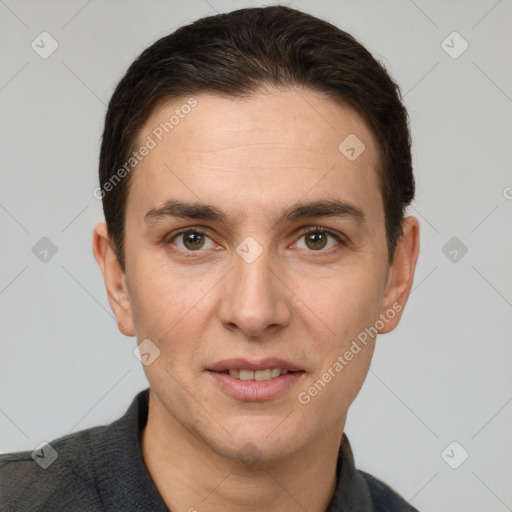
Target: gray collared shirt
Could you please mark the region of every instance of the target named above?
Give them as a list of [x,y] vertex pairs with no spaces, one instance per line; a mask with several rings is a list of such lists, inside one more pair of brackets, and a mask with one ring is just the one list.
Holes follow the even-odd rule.
[[[169,512],[153,482],[143,460],[140,445],[140,433],[147,423],[149,389],[145,389],[136,395],[126,413],[120,418],[109,425],[95,427],[58,438],[36,452],[26,451],[0,455],[0,512],[73,511],[87,512],[101,511],[116,512]],[[332,499],[326,512],[418,512],[388,486],[370,475],[355,468],[353,455],[347,436],[343,434],[337,465],[337,485]],[[202,510],[200,504],[190,504],[198,510]]]

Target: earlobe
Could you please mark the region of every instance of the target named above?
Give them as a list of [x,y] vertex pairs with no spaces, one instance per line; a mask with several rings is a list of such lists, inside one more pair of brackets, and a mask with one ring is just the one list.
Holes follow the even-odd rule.
[[385,295],[382,304],[381,317],[383,316],[388,320],[383,328],[379,330],[380,335],[391,331],[398,325],[400,318],[409,296],[414,278],[415,269],[419,252],[419,222],[415,217],[409,216],[404,219],[403,224],[403,234],[397,245],[392,263],[389,269],[388,278]]
[[113,249],[113,245],[105,222],[96,225],[93,232],[92,250],[95,258],[99,266],[102,273],[109,303],[112,310],[117,320],[119,330],[127,336],[135,336],[133,317],[131,306],[131,299],[125,273],[122,268]]

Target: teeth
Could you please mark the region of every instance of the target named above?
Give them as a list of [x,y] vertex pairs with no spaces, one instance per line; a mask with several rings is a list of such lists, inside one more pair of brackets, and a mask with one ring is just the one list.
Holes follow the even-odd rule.
[[274,368],[267,369],[254,371],[247,369],[233,369],[229,370],[229,374],[231,377],[246,381],[250,380],[263,381],[267,380],[284,375],[288,373],[288,369]]
[[267,369],[265,370],[259,370],[254,372],[254,377],[256,381],[262,381],[269,380],[271,377],[271,369]]
[[242,369],[240,370],[240,374],[239,376],[240,380],[253,380],[255,371]]

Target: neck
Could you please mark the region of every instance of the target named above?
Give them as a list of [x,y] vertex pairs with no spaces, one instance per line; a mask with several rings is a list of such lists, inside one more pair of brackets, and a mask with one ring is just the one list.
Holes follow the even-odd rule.
[[192,434],[176,421],[169,421],[169,414],[164,418],[158,409],[150,406],[147,424],[141,435],[141,449],[146,466],[163,500],[171,511],[202,512],[206,510],[213,512],[251,512],[271,510],[277,512],[305,512],[324,512],[330,503],[337,484],[336,473],[337,457],[344,425],[327,433],[304,448],[283,459],[263,462],[248,466],[235,459],[222,456],[215,452],[205,443]]

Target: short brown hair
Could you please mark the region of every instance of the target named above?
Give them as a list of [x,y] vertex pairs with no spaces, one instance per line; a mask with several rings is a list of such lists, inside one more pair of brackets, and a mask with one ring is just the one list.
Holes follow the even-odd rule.
[[125,212],[130,176],[127,172],[113,184],[112,179],[136,149],[141,130],[153,112],[165,102],[200,93],[214,93],[234,97],[250,96],[266,85],[278,87],[299,87],[322,93],[354,108],[367,123],[378,142],[380,153],[379,174],[385,214],[385,224],[389,261],[392,261],[396,245],[403,233],[402,226],[405,210],[414,197],[415,185],[412,169],[409,121],[399,88],[380,63],[354,37],[326,21],[286,6],[270,6],[261,8],[246,8],[203,18],[182,27],[152,44],[132,63],[112,95],[106,115],[99,162],[99,176],[105,219],[120,266],[125,270],[124,238]]

